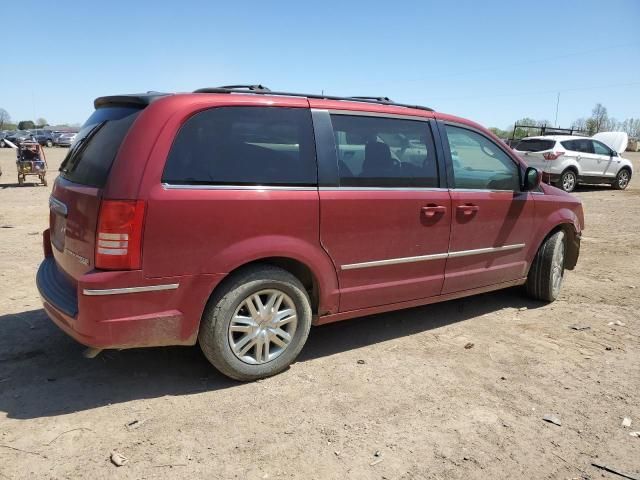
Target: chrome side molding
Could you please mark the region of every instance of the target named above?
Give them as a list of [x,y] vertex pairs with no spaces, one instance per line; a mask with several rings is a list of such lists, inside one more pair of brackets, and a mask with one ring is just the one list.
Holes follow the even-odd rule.
[[168,290],[177,289],[180,285],[176,283],[174,284],[169,284],[123,288],[105,289],[83,289],[83,294],[89,296],[93,296],[112,295],[136,293]]
[[351,264],[342,265],[340,270],[346,270],[366,268],[389,265],[427,261],[476,255],[499,252],[522,249],[526,244],[513,244],[497,247],[489,247],[485,248],[459,251],[419,256],[395,258],[373,261]]
[[389,265],[397,264],[410,263],[433,260],[448,258],[448,253],[441,253],[439,254],[435,254],[419,256],[388,259],[375,261],[343,265],[341,267],[342,270],[347,270],[365,268]]

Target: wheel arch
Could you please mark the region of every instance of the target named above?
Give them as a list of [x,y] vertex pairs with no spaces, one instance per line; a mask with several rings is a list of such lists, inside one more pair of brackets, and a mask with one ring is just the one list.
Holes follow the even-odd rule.
[[573,270],[577,264],[577,262],[579,255],[581,234],[571,220],[567,219],[563,221],[555,224],[537,243],[529,262],[528,269],[530,268],[539,250],[547,239],[559,231],[563,231],[566,237],[565,248],[565,268],[568,270]]
[[215,293],[233,277],[242,274],[243,270],[260,265],[271,265],[282,269],[290,273],[300,281],[308,292],[313,314],[317,316],[337,312],[339,296],[339,291],[336,271],[333,264],[324,251],[319,252],[314,249],[301,251],[293,248],[285,250],[268,250],[260,252],[256,252],[251,256],[239,258],[234,262],[226,266],[224,278],[213,287],[209,295],[210,300]]

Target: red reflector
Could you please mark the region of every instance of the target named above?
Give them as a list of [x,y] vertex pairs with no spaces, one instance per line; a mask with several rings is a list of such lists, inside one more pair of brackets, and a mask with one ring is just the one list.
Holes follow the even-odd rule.
[[141,265],[141,244],[145,205],[144,201],[112,200],[102,200],[100,209],[95,249],[95,267],[99,269],[118,270],[139,269]]
[[566,152],[560,151],[557,152],[547,152],[543,154],[544,159],[547,160],[554,160],[558,158],[563,155]]

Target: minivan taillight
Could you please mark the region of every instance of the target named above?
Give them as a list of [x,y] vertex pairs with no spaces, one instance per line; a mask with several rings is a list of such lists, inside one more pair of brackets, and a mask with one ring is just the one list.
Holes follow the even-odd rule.
[[547,152],[543,154],[544,159],[547,160],[555,160],[566,153],[563,151],[558,151],[556,152]]
[[95,267],[99,269],[116,270],[140,269],[141,265],[141,245],[145,205],[145,201],[113,200],[102,200],[100,208],[96,238]]

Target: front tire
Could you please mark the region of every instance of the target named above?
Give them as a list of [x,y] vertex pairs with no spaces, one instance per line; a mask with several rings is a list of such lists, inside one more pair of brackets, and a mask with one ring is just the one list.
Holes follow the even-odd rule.
[[626,168],[622,168],[618,173],[615,180],[613,184],[613,188],[617,190],[622,190],[626,189],[629,184],[631,176],[630,170]]
[[565,260],[566,247],[565,234],[562,230],[555,233],[546,239],[538,251],[530,268],[526,284],[526,288],[527,292],[532,298],[548,302],[553,302],[559,295],[564,275]]
[[268,265],[262,265],[245,269],[229,278],[211,298],[203,316],[198,338],[201,349],[213,366],[226,376],[241,381],[250,381],[268,377],[283,371],[295,360],[306,342],[311,325],[312,313],[309,298],[304,287],[297,278],[285,270]]
[[558,183],[558,187],[565,191],[569,193],[575,190],[575,188],[577,185],[577,175],[574,170],[566,169],[562,174]]

